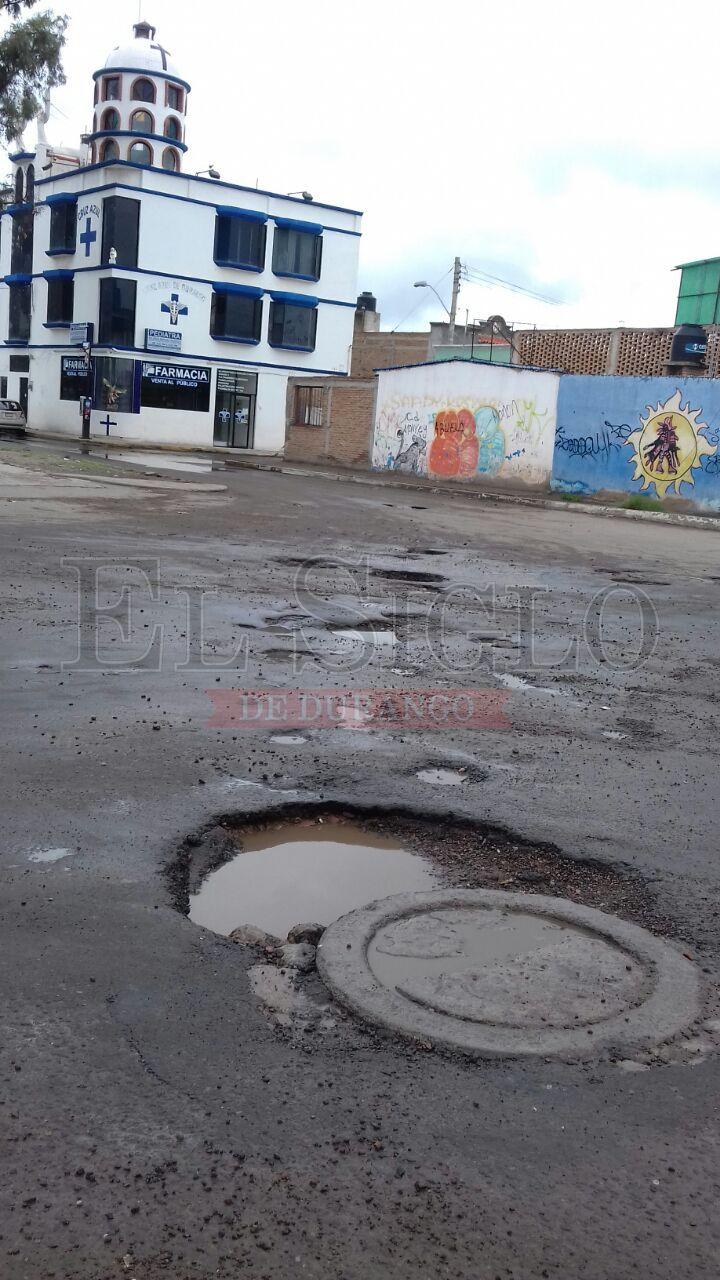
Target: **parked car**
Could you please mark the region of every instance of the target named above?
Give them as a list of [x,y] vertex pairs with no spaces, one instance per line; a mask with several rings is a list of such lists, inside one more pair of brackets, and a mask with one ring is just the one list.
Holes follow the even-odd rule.
[[7,399],[0,399],[0,436],[5,435],[21,436],[25,434],[26,428],[26,417],[19,402]]

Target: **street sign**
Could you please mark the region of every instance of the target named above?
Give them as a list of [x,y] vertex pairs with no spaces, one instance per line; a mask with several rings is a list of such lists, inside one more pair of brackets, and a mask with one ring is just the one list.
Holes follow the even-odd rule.
[[69,335],[70,345],[81,345],[85,343],[92,343],[93,337],[94,326],[92,322],[86,322],[82,323],[74,323],[70,326]]
[[182,349],[182,333],[176,330],[172,331],[152,328],[146,328],[145,333],[145,346],[148,351],[170,352],[176,354],[180,353]]

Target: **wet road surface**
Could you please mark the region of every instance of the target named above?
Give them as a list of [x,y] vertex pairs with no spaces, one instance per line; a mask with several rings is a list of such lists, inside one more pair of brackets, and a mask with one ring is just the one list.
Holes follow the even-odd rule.
[[[187,1277],[423,1277],[689,1280],[718,1273],[717,1057],[709,1043],[657,1064],[472,1063],[378,1036],[333,1008],[317,1023],[282,1024],[256,997],[247,976],[254,956],[176,912],[163,868],[185,837],[226,814],[255,815],[303,800],[438,816],[438,836],[457,817],[498,824],[518,836],[637,873],[675,941],[716,981],[718,946],[717,798],[720,536],[714,532],[513,507],[295,476],[226,470],[224,494],[70,487],[62,478],[0,489],[3,838],[2,1186],[0,1192],[0,1275],[9,1280]],[[259,689],[481,690],[505,695],[501,728],[420,729],[346,719],[329,728],[208,726],[220,691]],[[125,584],[136,588],[127,636],[110,616],[97,624],[98,648],[77,647],[77,562],[104,557],[100,604],[115,605]],[[527,666],[529,590],[534,590],[534,666]],[[643,653],[639,618],[652,634],[657,614],[657,644]],[[319,979],[312,977],[304,998],[327,1005]],[[556,666],[575,639],[578,659]],[[206,591],[200,644],[198,596]]]

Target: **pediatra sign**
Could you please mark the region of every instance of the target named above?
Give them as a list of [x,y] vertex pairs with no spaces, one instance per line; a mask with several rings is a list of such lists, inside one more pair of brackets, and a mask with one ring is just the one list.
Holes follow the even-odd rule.
[[145,332],[145,346],[148,351],[166,352],[176,356],[182,352],[182,332],[178,330],[168,330],[152,328],[147,328]]

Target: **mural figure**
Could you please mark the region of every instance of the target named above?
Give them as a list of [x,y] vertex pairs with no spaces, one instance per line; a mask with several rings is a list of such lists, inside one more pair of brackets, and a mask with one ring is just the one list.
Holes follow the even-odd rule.
[[659,423],[657,437],[643,448],[644,459],[648,471],[655,471],[657,475],[663,474],[663,464],[667,461],[667,474],[677,474],[679,462],[679,441],[678,434],[674,427],[672,415],[669,415]]
[[387,463],[392,469],[411,474],[424,474],[426,469],[425,464],[426,446],[426,426],[421,422],[418,413],[407,413],[398,428],[396,434],[399,441],[397,452],[393,459],[391,454]]
[[639,428],[628,436],[626,443],[633,451],[631,460],[635,467],[633,480],[642,480],[641,490],[649,489],[653,484],[660,500],[664,497],[670,487],[679,495],[681,483],[694,484],[693,470],[703,467],[704,458],[716,453],[718,444],[711,444],[706,435],[707,426],[698,421],[702,409],[691,410],[690,404],[682,406],[680,389],[664,404],[658,404],[654,410],[648,405],[646,416],[641,419]]
[[424,472],[423,464],[425,457],[427,445],[425,440],[416,439],[407,445],[402,441],[401,448],[391,463],[393,470],[414,474],[420,474]]
[[476,434],[475,418],[469,409],[463,408],[458,411],[444,410],[435,415],[434,437],[428,455],[428,473],[445,478],[454,477],[468,477],[474,474],[477,468],[479,453],[479,444]]
[[426,450],[427,416],[416,409],[408,409],[398,406],[389,406],[381,410],[376,426],[373,447],[373,466],[382,469],[402,471],[413,474],[426,474]]

